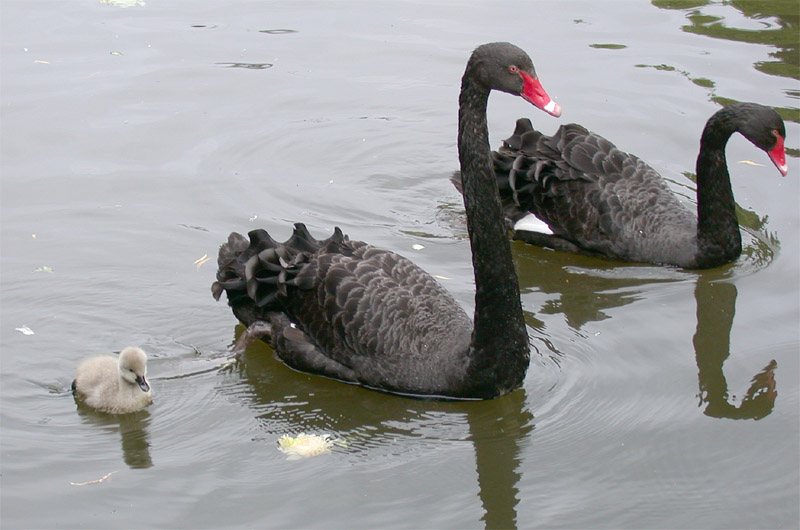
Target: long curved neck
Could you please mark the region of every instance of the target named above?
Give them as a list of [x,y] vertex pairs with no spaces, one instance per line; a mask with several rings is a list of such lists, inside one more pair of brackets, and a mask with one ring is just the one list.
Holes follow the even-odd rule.
[[699,267],[711,267],[733,260],[741,254],[741,236],[735,210],[735,204],[725,157],[725,147],[729,138],[737,129],[734,113],[723,109],[710,118],[701,136],[701,145],[696,167],[697,179],[697,195],[698,225],[697,229],[698,249],[697,261]]
[[502,394],[521,384],[529,362],[528,336],[520,301],[520,294],[497,187],[491,163],[486,114],[489,89],[469,80],[465,73],[460,94],[458,143],[463,191],[476,285],[475,317],[471,348],[471,360],[470,371],[477,373],[475,381],[483,381],[488,385],[487,390],[492,395]]

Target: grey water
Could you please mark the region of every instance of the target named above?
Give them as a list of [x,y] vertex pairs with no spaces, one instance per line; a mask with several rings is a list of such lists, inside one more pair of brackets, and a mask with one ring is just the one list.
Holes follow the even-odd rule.
[[[3,1],[0,9],[0,527],[9,528],[797,528],[800,523],[800,202],[799,19],[797,1],[426,2],[302,2],[117,0]],[[230,370],[223,367],[239,327],[226,305],[211,298],[216,251],[229,232],[265,228],[282,240],[294,222],[305,222],[314,235],[327,237],[335,225],[354,238],[406,255],[434,275],[471,311],[474,286],[462,202],[448,179],[456,168],[457,91],[466,60],[474,46],[499,39],[528,50],[546,90],[565,110],[557,120],[506,94],[492,96],[489,106],[490,139],[496,148],[523,115],[547,133],[568,122],[579,122],[658,168],[689,208],[695,207],[693,169],[703,125],[711,114],[730,101],[754,101],[777,108],[786,122],[789,175],[783,179],[764,154],[736,136],[726,150],[746,248],[741,258],[726,267],[700,272],[587,258],[512,244],[532,346],[532,362],[523,388],[491,402],[442,403],[391,396],[292,371],[276,360],[267,345],[256,345]],[[146,349],[155,403],[143,412],[120,417],[78,408],[68,389],[78,362],[88,355],[113,354],[131,344]],[[344,441],[327,454],[291,461],[277,447],[280,436],[324,433]]]

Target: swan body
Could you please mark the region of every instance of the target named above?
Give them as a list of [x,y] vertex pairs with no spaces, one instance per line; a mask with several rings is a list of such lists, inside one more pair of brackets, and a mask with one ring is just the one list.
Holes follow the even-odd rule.
[[81,401],[90,407],[105,412],[117,414],[136,412],[152,403],[152,391],[146,379],[146,368],[147,358],[144,351],[134,346],[123,349],[118,359],[111,356],[100,356],[87,359],[78,366],[75,379],[72,384],[73,393]]
[[752,103],[735,103],[716,112],[708,121],[702,134],[700,153],[697,160],[697,214],[684,207],[657,171],[636,156],[622,151],[609,141],[577,124],[562,125],[552,137],[535,130],[528,119],[518,120],[515,132],[493,156],[493,165],[508,221],[512,226],[530,213],[548,225],[548,230],[515,229],[514,238],[542,246],[629,261],[676,265],[685,268],[709,268],[734,260],[741,254],[741,240],[724,150],[730,136],[737,131],[767,153],[783,175],[787,172],[784,148],[785,130],[783,122],[773,109]]
[[330,238],[316,241],[302,224],[296,224],[292,237],[283,243],[274,241],[264,230],[251,231],[248,238],[233,232],[219,250],[217,281],[211,287],[217,300],[224,291],[235,316],[249,327],[234,348],[240,350],[257,337],[269,342],[281,360],[296,369],[383,391],[425,397],[459,399],[488,399],[504,394],[522,385],[529,362],[528,337],[520,302],[518,287],[491,162],[486,119],[487,99],[492,89],[520,96],[553,115],[560,115],[560,109],[543,90],[526,52],[506,42],[479,46],[470,57],[462,82],[459,104],[459,149],[476,284],[475,322],[435,279],[403,256],[345,237],[337,227]]

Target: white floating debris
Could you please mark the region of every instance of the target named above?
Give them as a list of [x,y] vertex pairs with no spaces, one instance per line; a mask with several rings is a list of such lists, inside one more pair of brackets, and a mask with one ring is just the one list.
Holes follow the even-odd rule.
[[218,369],[220,372],[225,371],[232,370],[238,363],[238,361],[234,356],[223,361],[220,365]]
[[285,435],[281,436],[278,441],[279,450],[288,456],[286,458],[291,460],[315,456],[322,454],[330,453],[331,449],[334,443],[329,434],[319,435],[301,433],[296,437]]
[[200,258],[194,261],[194,263],[196,266],[198,270],[202,267],[201,266],[211,260],[206,253]]
[[765,167],[765,165],[748,160],[740,160],[742,161],[738,161],[738,163],[743,164],[761,167]]
[[423,245],[419,244],[414,244],[410,247],[414,250],[421,250],[425,248]]
[[70,485],[77,486],[82,486],[98,484],[108,480],[110,476],[117,472],[116,471],[112,471],[99,479],[86,482],[82,482],[78,483],[74,482],[70,482]]
[[141,7],[146,6],[145,0],[101,0],[102,3],[112,6],[120,7],[124,8],[133,7]]
[[42,266],[32,271],[35,272],[43,272],[52,274],[54,271],[52,267],[48,266]]
[[33,330],[26,326],[22,326],[22,327],[15,328],[15,330],[21,332],[22,334],[30,336],[35,334]]

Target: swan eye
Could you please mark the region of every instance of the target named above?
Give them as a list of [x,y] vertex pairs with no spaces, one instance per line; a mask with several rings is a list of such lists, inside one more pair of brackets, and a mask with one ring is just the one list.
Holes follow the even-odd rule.
[[777,129],[773,129],[771,132],[773,136],[777,137],[781,136],[778,130]]
[[519,72],[519,68],[515,65],[511,65],[510,67],[509,65],[509,72],[515,74]]

